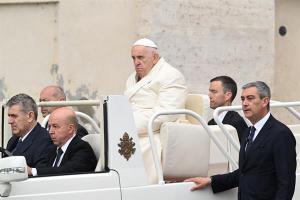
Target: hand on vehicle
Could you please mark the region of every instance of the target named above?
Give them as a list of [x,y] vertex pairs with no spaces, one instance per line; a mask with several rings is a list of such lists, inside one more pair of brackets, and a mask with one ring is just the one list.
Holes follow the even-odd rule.
[[192,191],[196,190],[201,189],[211,184],[211,178],[209,177],[198,177],[194,178],[190,178],[183,181],[186,182],[194,182],[196,185],[191,188],[191,192]]
[[28,176],[32,176],[32,168],[28,166],[27,165],[27,170]]

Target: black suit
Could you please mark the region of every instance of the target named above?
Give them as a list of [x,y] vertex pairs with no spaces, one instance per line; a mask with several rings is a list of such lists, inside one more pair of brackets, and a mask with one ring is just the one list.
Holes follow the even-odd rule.
[[[239,169],[231,173],[220,175],[212,176],[212,188],[214,192],[219,192],[230,189],[235,187],[239,187],[238,198],[240,200],[270,200],[277,199],[291,200],[293,195],[295,186],[296,158],[296,152],[295,148],[296,142],[292,132],[283,124],[277,120],[271,115],[247,151],[247,156],[245,150],[246,140],[242,141],[239,157]],[[249,134],[249,128],[247,134]]]
[[77,134],[72,140],[67,148],[65,153],[59,166],[60,167],[52,167],[53,164],[56,157],[56,147],[51,149],[49,152],[48,157],[49,158],[46,167],[43,167],[37,168],[37,174],[40,175],[45,175],[66,173],[85,172],[90,172],[95,170],[97,164],[97,160],[93,151],[93,150],[90,145],[86,142],[80,139],[80,138]]
[[[244,120],[237,112],[233,111],[228,111],[225,116],[222,122],[223,124],[227,124],[233,126],[237,131],[240,144],[244,137],[244,132],[248,127],[245,121]],[[216,121],[215,123],[214,119],[211,119],[208,123],[208,125],[216,125]]]
[[78,123],[77,125],[77,129],[76,134],[81,138],[86,135],[88,135],[88,131],[81,125]]
[[[54,146],[48,133],[47,130],[42,127],[41,127],[39,123],[37,123],[37,124],[28,135],[22,143],[22,144],[14,153],[13,151],[13,155],[17,156],[20,155],[24,156],[26,159],[27,165],[31,167],[36,167],[45,165],[47,161],[47,156],[48,150]],[[13,135],[9,140],[7,144],[7,150],[11,152],[14,150],[18,142],[19,138]]]

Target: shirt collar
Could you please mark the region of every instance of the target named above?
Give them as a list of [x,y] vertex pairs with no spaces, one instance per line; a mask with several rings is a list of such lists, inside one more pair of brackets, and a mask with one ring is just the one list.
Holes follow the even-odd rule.
[[222,122],[223,122],[224,119],[228,111],[222,111],[218,116],[219,121]]
[[255,129],[255,133],[259,133],[259,132],[265,124],[269,118],[271,114],[269,111],[264,117],[253,125]]
[[19,138],[22,140],[23,143],[24,141],[34,128],[35,126],[33,128],[22,137]]
[[67,141],[61,148],[63,151],[65,153],[70,143],[75,136],[77,134],[73,134],[73,136],[67,140]]

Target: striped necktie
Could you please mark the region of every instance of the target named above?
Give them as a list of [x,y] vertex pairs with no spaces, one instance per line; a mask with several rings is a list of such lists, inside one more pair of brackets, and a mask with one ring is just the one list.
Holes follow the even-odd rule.
[[54,165],[52,166],[54,167],[58,167],[58,164],[61,157],[63,153],[63,150],[60,148],[58,148],[57,151],[57,153]]
[[247,138],[246,141],[245,151],[247,152],[247,149],[249,149],[253,142],[253,138],[255,133],[255,129],[256,130],[254,126],[251,126],[250,129],[250,133]]

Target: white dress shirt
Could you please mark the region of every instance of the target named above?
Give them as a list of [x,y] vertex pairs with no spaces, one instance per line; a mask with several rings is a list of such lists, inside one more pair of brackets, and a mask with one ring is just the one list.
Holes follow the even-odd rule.
[[[59,166],[67,149],[70,143],[75,136],[77,134],[73,134],[73,136],[68,140],[67,141],[62,147],[61,145],[61,150],[62,148],[63,152],[57,165],[58,166]],[[32,168],[32,176],[36,176],[38,175],[37,172],[36,168]],[[52,167],[53,167],[56,160],[57,159],[55,159],[52,165]]]
[[270,112],[268,112],[263,118],[253,125],[255,128],[255,133],[253,138],[253,142],[257,136],[264,125],[269,118],[270,116]]

